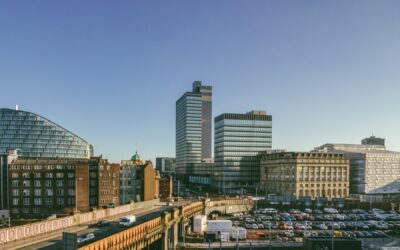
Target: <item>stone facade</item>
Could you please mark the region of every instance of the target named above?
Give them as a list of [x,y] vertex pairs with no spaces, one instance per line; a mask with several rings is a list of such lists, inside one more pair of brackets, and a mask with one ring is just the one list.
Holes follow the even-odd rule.
[[261,158],[260,164],[261,166],[260,176],[261,180],[260,185],[261,190],[267,193],[272,193],[280,195],[311,196],[312,198],[319,197],[336,198],[347,197],[349,194],[349,160],[343,154],[333,153],[299,152],[282,152],[278,153],[265,153]]

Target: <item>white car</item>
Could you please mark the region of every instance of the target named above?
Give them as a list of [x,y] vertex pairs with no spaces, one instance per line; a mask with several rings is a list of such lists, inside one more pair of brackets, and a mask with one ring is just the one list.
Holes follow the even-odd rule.
[[77,243],[82,243],[87,242],[95,238],[95,235],[92,233],[88,233],[87,235],[83,235],[78,237],[77,239]]

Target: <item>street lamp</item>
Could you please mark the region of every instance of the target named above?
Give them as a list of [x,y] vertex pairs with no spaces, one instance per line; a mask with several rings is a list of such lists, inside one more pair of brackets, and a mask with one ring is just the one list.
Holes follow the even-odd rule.
[[239,250],[238,233],[239,235],[238,231],[238,227],[239,226],[235,225],[236,231],[236,249]]
[[333,227],[333,223],[331,224],[332,238],[332,243],[331,241],[332,246],[331,250],[334,250],[334,234]]
[[270,223],[269,226],[269,249],[271,250],[272,245],[271,238],[272,230],[271,232],[272,223]]

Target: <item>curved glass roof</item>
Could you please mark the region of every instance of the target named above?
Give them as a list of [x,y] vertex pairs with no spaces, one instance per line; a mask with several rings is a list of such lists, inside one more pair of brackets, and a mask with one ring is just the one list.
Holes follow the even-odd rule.
[[86,141],[69,131],[49,120],[36,114],[24,111],[2,108],[0,111],[0,154],[7,154],[10,149],[19,149],[19,155],[29,157],[48,157],[71,158],[89,158],[92,154],[92,146]]

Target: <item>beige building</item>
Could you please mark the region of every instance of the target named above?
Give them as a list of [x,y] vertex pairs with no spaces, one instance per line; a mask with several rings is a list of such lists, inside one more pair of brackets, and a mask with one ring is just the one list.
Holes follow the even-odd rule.
[[335,153],[299,152],[280,152],[278,153],[266,153],[262,156],[260,164],[260,189],[265,192],[280,195],[311,196],[312,198],[319,197],[336,198],[349,196],[349,160],[343,154]]

